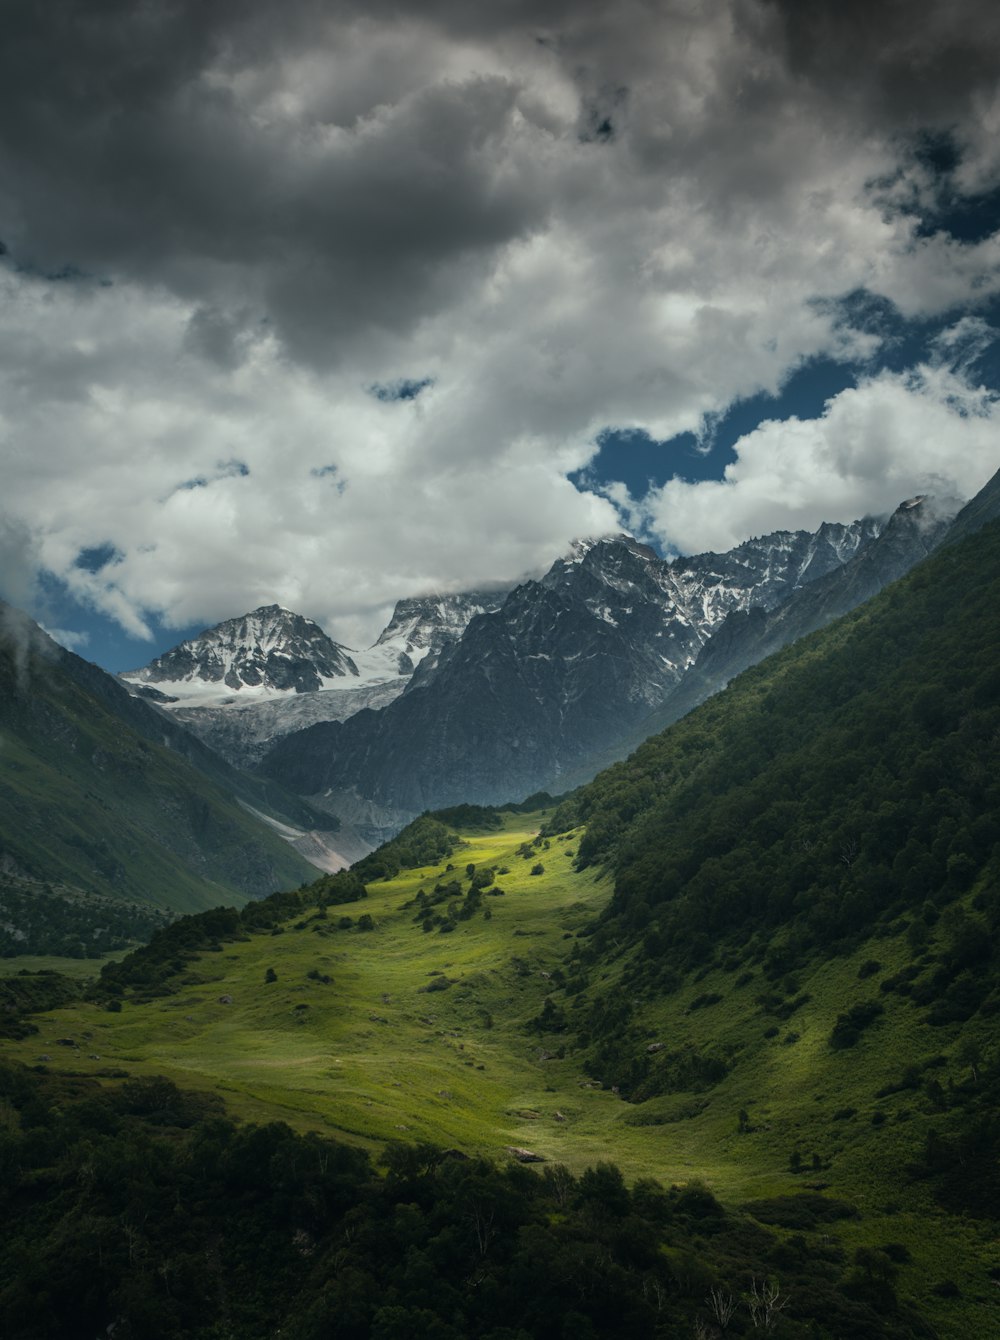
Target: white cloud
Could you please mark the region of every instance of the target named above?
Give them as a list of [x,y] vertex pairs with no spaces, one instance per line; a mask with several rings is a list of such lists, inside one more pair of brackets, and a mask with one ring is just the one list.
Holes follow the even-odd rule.
[[39,546],[29,524],[20,517],[0,512],[0,598],[19,608],[26,608],[34,603],[37,597],[37,581],[40,563]]
[[670,547],[684,552],[727,549],[750,535],[761,535],[777,529],[815,528],[823,521],[849,521],[863,515],[890,512],[906,497],[923,492],[964,500],[976,492],[998,468],[999,398],[952,367],[924,365],[903,375],[884,371],[833,397],[817,420],[766,421],[735,444],[737,460],[726,469],[724,480],[689,482],[677,478],[650,494],[637,511],[644,525]]
[[77,652],[86,647],[89,642],[89,634],[85,632],[45,627],[43,625],[43,631],[57,643],[71,651]]
[[[548,561],[574,536],[613,529],[620,514],[608,499],[575,491],[565,477],[590,461],[601,428],[640,426],[657,438],[698,431],[737,399],[779,387],[809,357],[872,358],[879,338],[843,322],[836,299],[865,286],[916,317],[972,308],[1000,284],[1000,239],[971,244],[920,235],[910,211],[934,193],[911,145],[922,114],[953,131],[965,155],[955,184],[990,182],[996,105],[982,60],[968,60],[973,0],[961,0],[962,24],[941,4],[926,32],[880,17],[864,60],[834,25],[818,66],[811,27],[820,8],[757,2],[566,4],[520,6],[371,6],[255,5],[232,8],[186,4],[116,13],[113,43],[102,16],[64,28],[61,7],[37,6],[38,41],[0,52],[0,146],[8,206],[0,207],[0,234],[11,248],[0,301],[0,443],[4,506],[31,540],[20,549],[138,637],[155,612],[176,626],[211,621],[275,598],[321,620],[345,641],[363,641],[396,595],[515,577]],[[836,400],[817,423],[765,424],[741,443],[739,464],[721,485],[670,484],[648,504],[647,522],[684,547],[705,548],[781,522],[891,506],[929,477],[974,479],[993,408],[962,418],[948,398],[962,376],[929,368],[909,377],[873,377]],[[431,380],[416,400],[382,404],[368,389],[407,378]],[[97,574],[75,565],[79,551],[111,544],[119,557]],[[908,74],[915,60],[934,89],[931,102]],[[69,262],[96,279],[46,279]],[[878,73],[885,68],[900,93],[890,108]],[[917,441],[932,422],[940,444]]]
[[[524,428],[508,437],[489,416],[476,421],[475,389],[453,375],[414,401],[381,402],[351,375],[326,377],[290,366],[273,338],[260,336],[239,368],[224,374],[183,351],[188,310],[176,300],[149,301],[124,286],[87,291],[65,286],[40,299],[41,284],[11,279],[0,319],[0,380],[8,413],[5,489],[22,514],[33,518],[34,561],[63,577],[78,598],[97,607],[135,636],[147,634],[144,610],[158,611],[174,626],[218,618],[274,598],[316,617],[349,640],[365,641],[386,604],[402,594],[514,578],[550,560],[568,535],[613,530],[616,513],[603,499],[577,492],[564,472],[587,459],[587,448],[550,455]],[[59,397],[34,395],[55,349],[65,363]],[[117,554],[97,573],[76,565],[79,553],[111,543]],[[22,554],[28,532],[21,526],[11,543]]]

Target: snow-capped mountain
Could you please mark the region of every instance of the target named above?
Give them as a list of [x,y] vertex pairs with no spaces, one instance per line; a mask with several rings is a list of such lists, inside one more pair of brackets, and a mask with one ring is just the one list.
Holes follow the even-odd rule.
[[732,609],[706,642],[696,660],[649,717],[619,743],[620,756],[682,716],[723,687],[738,674],[764,658],[857,607],[930,554],[951,530],[961,505],[958,500],[922,497],[909,498],[897,508],[874,540],[860,547],[847,561],[795,589],[777,604],[763,601]]
[[497,611],[474,617],[426,680],[415,675],[408,692],[379,712],[362,712],[341,723],[319,724],[277,742],[264,761],[263,769],[305,795],[350,795],[414,812],[462,801],[499,802],[541,788],[558,790],[581,779],[589,760],[610,749],[667,697],[729,615],[754,607],[769,610],[863,552],[881,533],[886,520],[867,518],[849,525],[824,525],[815,532],[780,532],[744,543],[725,554],[703,554],[667,562],[627,535],[578,543],[539,580],[518,585]]
[[216,625],[155,659],[146,667],[120,675],[125,684],[154,686],[161,697],[182,701],[188,705],[217,705],[223,701],[317,691],[360,676],[349,650],[332,641],[317,624],[274,603]]
[[403,693],[418,666],[426,675],[448,643],[458,638],[473,616],[499,607],[506,590],[408,598],[397,602],[392,618],[373,646],[358,652],[334,642],[314,621],[272,604],[214,626],[139,669],[119,676],[133,692],[151,699],[236,766],[252,766],[276,738],[318,722],[344,720],[363,708],[381,708]]
[[420,666],[425,675],[447,644],[458,640],[473,617],[499,608],[509,592],[509,587],[496,590],[405,598],[396,603],[391,620],[372,647],[366,651],[352,653],[362,674],[371,682],[391,674],[409,679]]
[[153,696],[181,723],[233,763],[260,770],[349,821],[367,841],[378,841],[421,810],[464,801],[495,803],[541,789],[559,791],[584,780],[650,731],[672,704],[720,685],[718,676],[761,655],[861,600],[917,561],[939,538],[943,514],[913,499],[894,516],[753,538],[729,551],[666,560],[628,535],[579,541],[541,577],[506,591],[402,599],[373,647],[357,652],[335,643],[313,622],[272,605],[224,623],[125,678],[135,692]]
[[577,544],[570,558],[557,561],[541,581],[542,588],[562,591],[572,600],[580,600],[593,617],[626,631],[637,646],[649,639],[654,656],[648,678],[643,680],[643,697],[658,701],[665,681],[676,680],[692,664],[702,646],[730,613],[756,606],[771,610],[800,588],[838,568],[879,535],[885,519],[867,518],[848,525],[825,523],[815,532],[779,532],[749,540],[724,554],[706,553],[665,562],[651,549],[626,536]]

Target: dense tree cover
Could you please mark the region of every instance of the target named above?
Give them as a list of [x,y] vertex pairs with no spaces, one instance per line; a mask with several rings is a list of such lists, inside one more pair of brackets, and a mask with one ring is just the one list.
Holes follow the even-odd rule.
[[38,1031],[30,1018],[32,1014],[56,1008],[78,998],[81,993],[81,984],[55,971],[29,972],[23,969],[14,976],[0,978],[0,1036],[19,1038],[26,1037]]
[[[678,976],[732,953],[762,956],[766,975],[775,980],[815,954],[847,949],[876,927],[915,917],[914,948],[922,951],[938,918],[950,918],[933,982],[924,984],[923,1003],[946,1001],[941,1018],[964,1019],[997,1003],[996,934],[1000,913],[996,889],[1000,865],[1000,662],[1000,525],[994,524],[963,544],[941,552],[862,609],[741,676],[731,687],[572,796],[554,816],[551,832],[586,822],[577,864],[606,863],[615,873],[615,895],[594,937],[592,952],[600,955],[612,942],[640,945],[643,979],[669,989]],[[971,916],[951,904],[978,884],[983,891]],[[922,1000],[920,984],[909,984],[916,1000]]]
[[499,810],[495,807],[475,804],[463,804],[427,813],[435,820],[452,828],[469,829],[479,832],[494,831],[502,827],[502,821]]
[[433,864],[446,859],[461,845],[461,839],[455,835],[444,816],[425,813],[405,827],[397,836],[354,864],[349,871],[331,877],[332,886],[345,875],[352,875],[366,883],[378,879],[391,879],[402,870]]
[[16,878],[0,878],[0,957],[15,957],[28,954],[80,958],[98,958],[109,952],[145,941],[169,919],[168,914],[150,906],[85,895],[76,891]]
[[560,805],[567,798],[568,792],[555,796],[546,791],[539,791],[531,794],[522,801],[516,802],[509,802],[499,807],[501,812],[520,813],[530,813]]
[[105,964],[92,994],[99,999],[113,1000],[130,990],[139,999],[147,999],[172,992],[175,982],[191,980],[185,975],[202,953],[219,950],[223,943],[244,939],[254,931],[277,931],[281,924],[294,916],[309,913],[326,918],[326,906],[352,902],[365,897],[364,885],[345,871],[345,878],[331,887],[323,881],[300,890],[277,893],[241,908],[221,907],[179,919],[155,933],[148,944],[137,949],[119,962]]
[[[852,1208],[816,1195],[756,1204],[754,1218],[731,1215],[699,1184],[667,1189],[648,1179],[628,1188],[614,1165],[600,1164],[575,1178],[564,1167],[501,1166],[425,1146],[392,1148],[378,1177],[363,1153],[315,1135],[299,1136],[283,1124],[238,1127],[221,1115],[217,1099],[182,1092],[166,1079],[128,1080],[113,1093],[83,1079],[60,1079],[19,1068],[0,1068],[0,1209],[0,1331],[11,1340],[73,1340],[111,1334],[119,1340],[260,1338],[366,1340],[528,1340],[532,1337],[690,1336],[731,1308],[730,1333],[753,1334],[765,1329],[760,1300],[772,1297],[771,1336],[823,1340],[903,1340],[932,1332],[894,1296],[892,1262],[867,1248],[849,1259],[827,1226]],[[776,1236],[763,1222],[788,1224],[790,1214],[799,1232]]]
[[220,946],[223,941],[247,937],[240,910],[232,907],[219,907],[206,912],[181,918],[155,933],[148,944],[134,951],[119,962],[104,964],[95,990],[100,997],[113,1000],[130,990],[140,999],[147,999],[170,990],[170,980],[183,972],[200,953]]
[[462,804],[429,812],[423,817],[429,817],[453,828],[474,830],[478,833],[502,828],[502,814],[525,814],[553,808],[566,799],[566,795],[553,796],[545,790],[530,794],[524,800],[497,805]]
[[900,1077],[899,1089],[912,1087],[921,1093],[941,1118],[929,1132],[923,1149],[907,1170],[911,1177],[929,1179],[940,1203],[950,1211],[995,1221],[1000,1200],[1000,1056],[983,1057],[977,1045],[967,1040],[959,1047],[966,1070],[964,1082],[941,1085],[930,1068],[915,1076],[911,1068]]

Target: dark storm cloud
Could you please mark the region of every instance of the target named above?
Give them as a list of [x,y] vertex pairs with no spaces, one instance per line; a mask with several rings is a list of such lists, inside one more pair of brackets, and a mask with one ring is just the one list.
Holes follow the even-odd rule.
[[[374,117],[347,132],[323,116],[322,103],[285,116],[239,95],[239,80],[255,63],[309,54],[306,22],[333,23],[347,7],[294,4],[288,7],[212,4],[59,3],[19,4],[7,18],[0,51],[0,166],[4,183],[0,228],[19,263],[45,271],[66,264],[166,284],[185,296],[241,289],[266,309],[301,354],[310,341],[334,343],[369,323],[400,328],[446,301],[461,278],[461,264],[529,231],[545,215],[544,197],[527,166],[496,173],[499,146],[509,133],[519,90],[511,79],[474,77],[406,91],[380,106],[379,87],[365,89]],[[233,361],[232,334],[218,312],[200,315],[191,336],[210,358]],[[334,58],[343,33],[335,27],[322,33]]]
[[[64,265],[164,285],[205,308],[192,325],[189,347],[227,367],[240,361],[238,326],[268,317],[295,355],[323,363],[371,328],[405,334],[422,317],[441,311],[489,268],[502,247],[541,228],[554,205],[582,192],[580,184],[547,174],[536,140],[570,134],[599,145],[621,139],[631,159],[626,191],[663,190],[665,174],[686,174],[689,198],[724,216],[748,197],[780,209],[796,178],[783,126],[809,98],[836,102],[838,121],[871,118],[903,127],[951,126],[996,73],[1000,15],[988,4],[771,0],[713,4],[496,3],[478,6],[447,0],[416,4],[172,0],[18,0],[6,7],[0,55],[0,230],[18,262],[50,273]],[[574,125],[546,125],[517,77],[517,51],[541,44],[578,99]],[[463,40],[510,45],[504,74],[470,74],[436,61],[445,44]],[[373,34],[410,24],[414,45],[352,68],[359,29]],[[683,117],[670,89],[683,77],[705,101],[697,116]],[[303,70],[311,53],[326,51],[328,64]]]
[[242,337],[246,318],[244,313],[232,315],[214,308],[198,307],[192,314],[188,322],[184,340],[185,349],[196,357],[203,358],[226,370],[233,370],[243,362],[245,351],[245,341]]
[[764,0],[777,16],[790,71],[839,101],[864,103],[881,122],[904,130],[957,123],[981,91],[994,91],[1000,68],[1000,9],[989,0],[842,0]]

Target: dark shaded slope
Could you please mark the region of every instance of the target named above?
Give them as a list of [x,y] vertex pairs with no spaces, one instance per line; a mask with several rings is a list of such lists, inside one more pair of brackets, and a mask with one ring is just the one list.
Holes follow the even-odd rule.
[[[147,706],[130,698],[109,676],[59,648],[23,615],[4,606],[0,612],[0,846],[5,867],[16,875],[72,886],[85,892],[177,910],[192,910],[224,902],[235,902],[301,881],[313,871],[286,843],[253,818],[217,782],[154,738],[169,739],[169,725]],[[233,771],[208,759],[209,769]],[[210,753],[192,740],[192,752]]]
[[[337,821],[331,814],[321,814],[276,782],[240,771],[190,732],[168,713],[129,692],[118,680],[93,664],[53,644],[48,653],[65,674],[145,740],[172,750],[220,788],[246,803],[296,827],[336,831]],[[7,616],[8,625],[18,612],[12,610]]]
[[966,538],[988,523],[1000,518],[1000,470],[988,482],[980,492],[964,506],[955,519],[943,542],[950,543]]
[[[364,795],[414,811],[467,800],[491,802],[529,791],[552,775],[552,760],[596,747],[621,718],[621,690],[630,670],[612,630],[580,615],[558,592],[538,590],[533,586],[522,594],[517,611],[522,634],[539,634],[549,651],[525,656],[505,630],[494,625],[495,615],[473,620],[458,650],[439,668],[431,685],[409,693],[379,712],[363,711],[344,723],[322,723],[280,741],[265,759],[264,770],[290,787],[308,793],[357,785]],[[571,704],[575,730],[567,733],[562,698]],[[639,713],[644,716],[649,704],[639,702]]]

